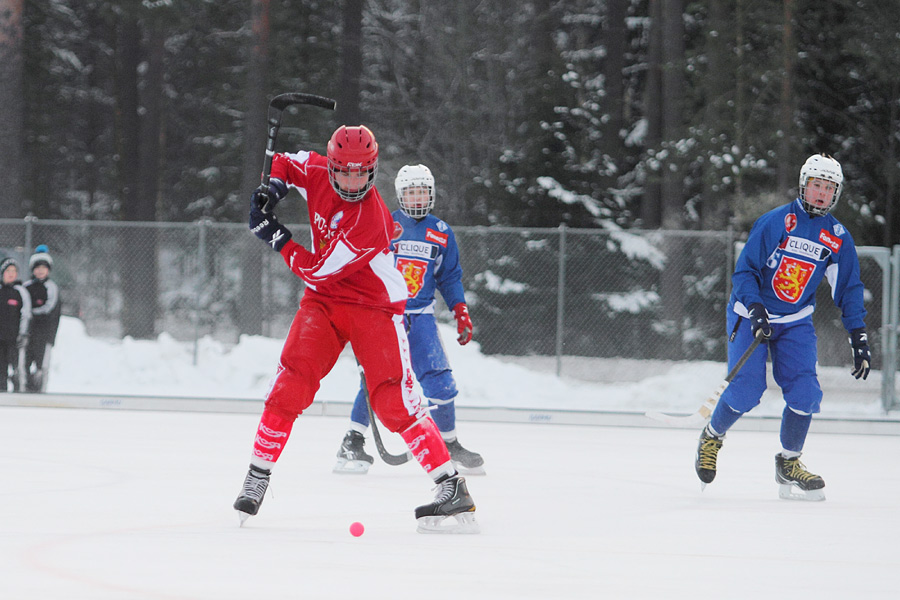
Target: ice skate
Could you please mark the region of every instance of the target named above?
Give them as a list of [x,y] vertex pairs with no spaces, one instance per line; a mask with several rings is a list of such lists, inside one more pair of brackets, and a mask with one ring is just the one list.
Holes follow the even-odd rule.
[[457,439],[451,441],[445,442],[451,457],[454,466],[462,475],[485,475],[484,461],[480,454],[471,451],[463,447]]
[[786,458],[780,453],[775,456],[776,468],[776,481],[779,485],[779,497],[782,499],[812,501],[825,501],[824,491],[825,483],[822,477],[809,472],[797,457],[791,458]]
[[[480,528],[474,517],[475,504],[468,492],[465,479],[457,474],[439,481],[436,489],[435,502],[416,508],[415,514],[418,525],[417,532],[422,533],[438,533],[471,534],[480,533]],[[454,518],[455,522],[448,522],[450,517]]]
[[374,462],[374,458],[370,455],[366,453],[364,449],[365,440],[364,435],[354,430],[348,430],[343,440],[340,448],[337,454],[338,459],[333,469],[333,473],[344,474],[366,474],[369,468]]
[[268,486],[270,475],[270,471],[255,466],[251,464],[240,494],[234,503],[233,508],[238,511],[241,527],[248,517],[256,515],[263,500]]
[[701,482],[701,490],[705,488],[707,484],[712,482],[716,475],[716,471],[717,455],[723,444],[724,437],[719,437],[715,436],[710,432],[708,427],[704,427],[698,442],[695,463],[695,469]]

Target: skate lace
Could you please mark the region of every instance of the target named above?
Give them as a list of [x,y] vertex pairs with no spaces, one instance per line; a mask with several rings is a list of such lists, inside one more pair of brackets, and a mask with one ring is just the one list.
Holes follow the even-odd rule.
[[817,478],[818,476],[806,470],[805,465],[798,460],[800,459],[785,459],[785,469],[787,476],[793,479],[801,481],[808,481]]
[[704,439],[700,447],[698,464],[700,468],[714,470],[716,469],[717,455],[723,444],[723,441],[711,438]]
[[434,489],[436,490],[434,503],[439,504],[447,501],[451,499],[454,493],[454,486],[455,478],[451,478],[440,483]]
[[258,476],[251,472],[245,480],[241,495],[260,501],[264,495],[268,485],[267,479]]
[[344,438],[343,447],[346,452],[351,453],[358,453],[363,451],[364,443],[364,437],[360,435],[357,436],[349,435]]

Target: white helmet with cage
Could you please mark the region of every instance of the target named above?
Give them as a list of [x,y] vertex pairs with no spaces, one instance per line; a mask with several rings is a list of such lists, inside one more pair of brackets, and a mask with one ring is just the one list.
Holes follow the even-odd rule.
[[[804,209],[813,216],[824,216],[836,206],[843,188],[843,175],[840,163],[830,156],[823,154],[817,154],[809,157],[801,168],[799,180],[799,196]],[[833,183],[835,187],[830,202],[818,202],[813,205],[812,198],[807,198],[807,185],[812,178],[825,180]]]
[[[395,179],[395,188],[398,200],[402,211],[414,219],[421,219],[428,215],[434,206],[435,190],[435,180],[430,170],[426,165],[404,165],[399,171]],[[409,193],[403,193],[409,188],[422,188],[418,190],[414,190]]]

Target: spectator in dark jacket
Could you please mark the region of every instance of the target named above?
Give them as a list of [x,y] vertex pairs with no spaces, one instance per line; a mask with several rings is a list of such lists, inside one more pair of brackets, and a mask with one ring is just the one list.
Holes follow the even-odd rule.
[[19,280],[18,265],[13,258],[5,258],[0,263],[0,335],[0,393],[8,391],[8,371],[11,365],[15,375],[13,379],[13,392],[23,389],[24,379],[23,360],[19,361],[19,350],[23,351],[27,344],[31,310],[30,295]]
[[39,245],[29,260],[29,267],[33,278],[24,284],[29,293],[32,307],[32,318],[26,355],[25,371],[27,376],[26,392],[40,392],[45,390],[49,368],[50,352],[55,342],[61,316],[61,304],[58,286],[49,278],[53,260],[46,245]]

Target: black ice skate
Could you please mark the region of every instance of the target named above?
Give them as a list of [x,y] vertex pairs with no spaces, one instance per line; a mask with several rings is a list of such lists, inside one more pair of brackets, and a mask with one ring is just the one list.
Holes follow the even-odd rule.
[[[418,523],[417,533],[446,533],[475,534],[480,532],[480,528],[474,517],[475,504],[468,492],[464,478],[457,474],[438,481],[434,502],[415,508],[415,515]],[[454,517],[456,524],[445,524],[449,517]]]
[[333,469],[333,473],[346,474],[365,474],[374,462],[374,458],[370,455],[366,453],[364,449],[365,440],[364,435],[354,430],[348,430],[343,440],[340,448],[337,454],[338,459]]
[[233,508],[238,511],[240,520],[241,527],[248,517],[256,515],[262,502],[268,486],[270,475],[270,471],[255,466],[251,464],[240,494],[234,503]]
[[776,470],[776,481],[779,485],[779,498],[784,499],[814,501],[825,501],[824,487],[825,483],[822,477],[809,472],[797,457],[791,458],[786,458],[780,453],[775,456]]
[[704,428],[699,439],[695,460],[695,469],[701,482],[701,491],[709,483],[713,481],[716,475],[717,455],[723,444],[724,437],[718,437],[710,433],[708,426]]
[[450,454],[454,467],[461,473],[465,475],[484,475],[485,471],[483,466],[484,461],[480,454],[471,451],[463,447],[456,438],[452,441],[445,442]]

